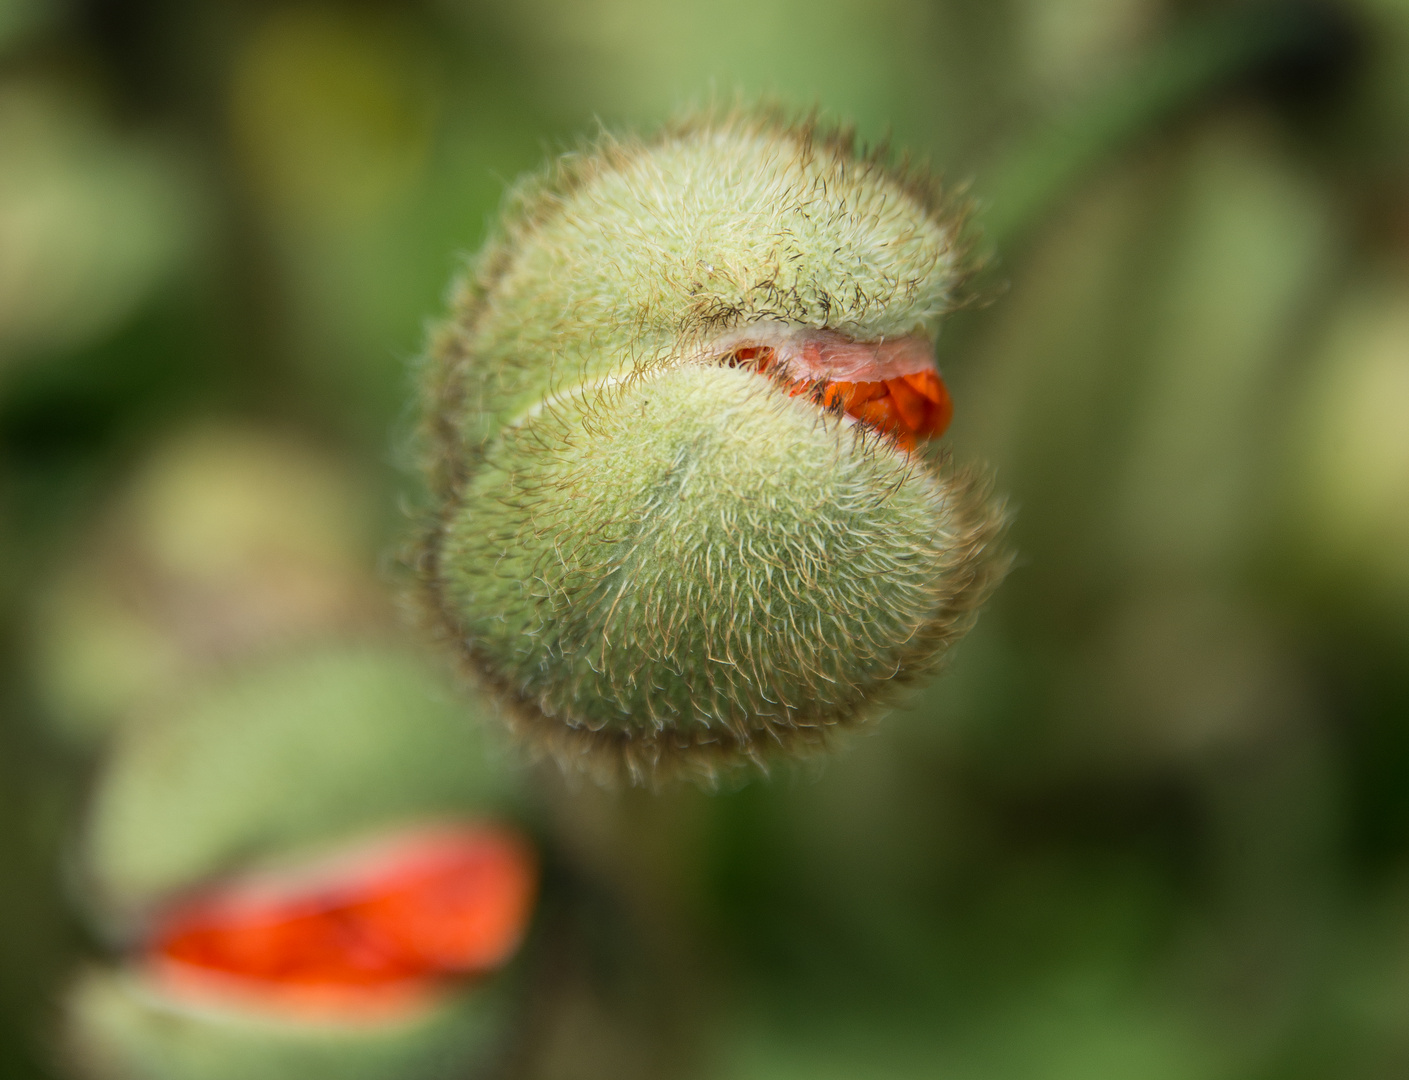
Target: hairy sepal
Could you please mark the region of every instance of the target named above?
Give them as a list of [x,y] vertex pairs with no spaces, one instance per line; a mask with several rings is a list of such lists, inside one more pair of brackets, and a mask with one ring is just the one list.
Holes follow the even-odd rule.
[[453,291],[451,316],[434,335],[423,383],[432,484],[455,485],[502,426],[551,393],[627,368],[640,372],[675,361],[721,333],[764,324],[833,332],[861,342],[900,336],[931,327],[954,306],[968,265],[964,207],[943,197],[928,179],[877,154],[860,154],[851,133],[810,122],[795,125],[768,111],[702,114],[666,128],[650,140],[607,138],[583,153],[565,155],[549,170],[517,185],[494,236]]
[[517,721],[556,753],[638,778],[680,768],[709,774],[722,765],[821,742],[831,727],[856,721],[897,686],[932,668],[950,643],[963,633],[1002,569],[992,550],[1002,526],[1002,509],[968,476],[932,467],[877,433],[786,392],[771,380],[746,370],[687,365],[559,394],[503,430],[442,520],[433,545],[431,592],[479,675],[500,692]]

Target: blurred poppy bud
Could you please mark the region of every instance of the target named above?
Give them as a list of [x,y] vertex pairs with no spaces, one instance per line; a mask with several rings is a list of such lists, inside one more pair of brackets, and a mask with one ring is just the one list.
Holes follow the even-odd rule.
[[528,930],[537,892],[537,859],[531,842],[517,827],[513,771],[488,761],[480,725],[465,722],[464,709],[437,693],[435,674],[410,657],[384,648],[332,646],[249,665],[120,728],[94,792],[81,856],[95,919],[125,954],[120,969],[87,973],[67,1000],[67,1045],[82,1074],[95,1080],[197,1080],[271,1075],[412,1080],[471,1075],[500,1045],[508,1019],[502,968],[514,958]]
[[403,830],[303,864],[221,880],[169,905],[152,920],[142,944],[121,970],[89,972],[69,996],[70,1051],[86,1076],[130,1080],[199,1080],[294,1075],[340,1080],[383,1077],[416,1080],[469,1075],[492,1058],[506,1021],[502,988],[483,981],[513,956],[522,940],[534,900],[534,858],[516,831],[502,825],[481,823]]
[[421,561],[430,611],[480,680],[496,690],[515,726],[562,758],[639,778],[662,769],[711,773],[720,765],[820,743],[830,727],[858,720],[892,688],[928,671],[969,626],[1006,565],[996,549],[1004,515],[982,479],[955,467],[929,445],[947,425],[952,407],[932,354],[936,322],[952,305],[963,267],[960,225],[924,182],[855,151],[850,138],[747,114],[689,120],[644,143],[607,141],[520,188],[499,230],[457,292],[424,371],[428,469],[438,506]]

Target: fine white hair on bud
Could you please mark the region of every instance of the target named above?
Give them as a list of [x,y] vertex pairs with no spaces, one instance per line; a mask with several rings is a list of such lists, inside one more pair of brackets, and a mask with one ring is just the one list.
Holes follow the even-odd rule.
[[427,472],[437,507],[419,555],[426,611],[478,681],[495,693],[514,727],[562,760],[638,781],[669,771],[711,775],[723,765],[816,747],[833,727],[859,721],[936,662],[966,630],[1007,566],[999,545],[1005,514],[980,473],[955,467],[933,444],[953,411],[932,350],[938,320],[953,306],[964,268],[963,222],[926,179],[857,151],[850,136],[762,113],[690,117],[647,141],[603,140],[515,190],[498,231],[455,292],[422,371]]

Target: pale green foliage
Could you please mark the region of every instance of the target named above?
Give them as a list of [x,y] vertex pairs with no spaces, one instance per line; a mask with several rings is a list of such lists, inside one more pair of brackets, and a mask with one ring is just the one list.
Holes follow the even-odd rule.
[[380,648],[343,646],[255,661],[121,728],[97,782],[85,845],[88,880],[107,917],[122,924],[173,894],[233,869],[285,863],[368,831],[440,816],[495,813],[512,801],[513,775],[490,762],[479,725],[466,723],[464,707],[438,686],[434,671],[413,657]]
[[431,609],[519,725],[559,755],[641,778],[664,765],[711,773],[720,763],[818,742],[829,726],[855,718],[890,686],[927,669],[964,629],[1002,571],[993,549],[1003,516],[977,483],[787,391],[768,377],[709,359],[709,339],[763,320],[869,340],[931,331],[952,302],[959,272],[956,227],[922,188],[853,151],[849,141],[752,117],[688,122],[647,145],[610,142],[522,193],[436,339],[427,376],[432,479],[443,501],[424,561]]
[[317,1022],[241,1010],[195,1006],[169,998],[134,971],[89,971],[77,982],[66,1000],[67,1051],[84,1075],[99,1080],[251,1080],[255,1077],[352,1080],[449,1080],[478,1074],[474,1067],[493,1055],[503,1010],[499,995],[484,987],[404,1018]]

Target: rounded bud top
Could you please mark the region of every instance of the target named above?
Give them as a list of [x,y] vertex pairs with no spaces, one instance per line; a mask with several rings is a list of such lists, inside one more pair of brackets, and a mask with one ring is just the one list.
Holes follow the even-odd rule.
[[675,364],[712,337],[762,323],[831,331],[854,341],[875,341],[931,330],[953,304],[966,252],[959,215],[940,213],[940,201],[928,183],[858,152],[851,137],[814,126],[787,126],[772,116],[741,114],[690,119],[647,141],[607,139],[590,152],[564,156],[547,175],[527,181],[514,193],[500,230],[454,295],[452,317],[437,337],[430,389],[435,428],[451,444],[438,447],[441,456],[473,452],[498,429],[550,393],[611,374]]

